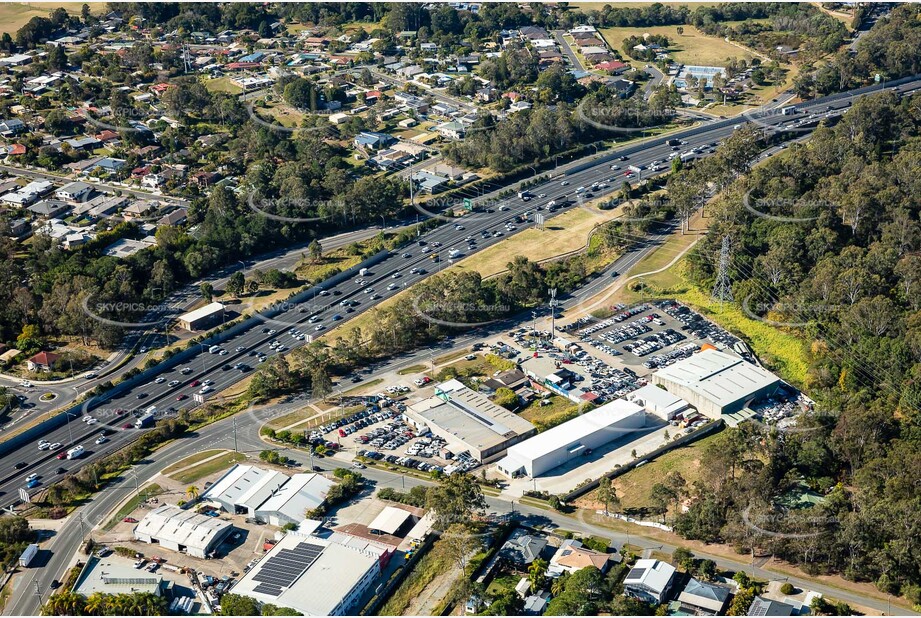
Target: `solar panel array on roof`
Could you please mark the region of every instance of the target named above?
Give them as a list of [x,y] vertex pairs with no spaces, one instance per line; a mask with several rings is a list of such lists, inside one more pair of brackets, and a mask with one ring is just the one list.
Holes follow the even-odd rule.
[[643,574],[645,573],[646,569],[641,567],[642,568],[632,568],[627,575],[625,579],[631,580],[632,579],[638,579],[642,578]]
[[280,595],[283,588],[289,588],[308,569],[323,551],[324,546],[303,542],[294,548],[282,550],[263,565],[252,578],[260,583],[253,590],[257,592],[274,595]]

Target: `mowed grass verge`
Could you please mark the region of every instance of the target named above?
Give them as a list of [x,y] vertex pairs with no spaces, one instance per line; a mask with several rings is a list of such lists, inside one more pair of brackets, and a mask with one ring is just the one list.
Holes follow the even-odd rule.
[[174,472],[170,477],[181,483],[191,483],[229,467],[234,464],[245,460],[244,454],[233,452],[226,452],[226,453],[214,459],[202,463],[181,471]]
[[136,510],[144,499],[163,493],[163,489],[157,484],[151,484],[144,487],[139,494],[134,496],[125,503],[116,513],[103,527],[103,531],[109,531],[131,513]]
[[225,449],[210,449],[195,454],[185,458],[184,459],[169,466],[162,471],[162,474],[169,476],[176,471],[188,467],[225,452]]

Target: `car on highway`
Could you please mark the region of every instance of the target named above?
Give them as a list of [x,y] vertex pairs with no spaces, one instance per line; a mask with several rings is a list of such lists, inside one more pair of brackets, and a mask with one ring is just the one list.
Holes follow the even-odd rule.
[[60,475],[65,474],[67,473],[67,469],[62,467],[60,467],[56,469],[56,474]]
[[98,423],[98,419],[94,418],[89,419],[91,420],[86,421],[87,426],[88,425],[92,425]]
[[563,181],[559,184],[562,186],[568,186],[570,184],[569,181]]
[[41,440],[38,444],[38,449],[41,450],[45,450],[49,448],[51,443],[45,440]]
[[52,443],[49,447],[50,448],[48,449],[53,451],[58,449],[62,447],[62,443],[58,442],[54,442],[56,443]]
[[40,484],[40,480],[36,479],[31,480],[26,483],[26,488],[32,488],[36,487]]
[[177,396],[176,395],[176,400],[179,401],[183,401],[187,399],[189,397],[185,394],[181,394]]
[[127,423],[127,424],[122,425],[122,429],[130,429],[134,427],[131,423]]
[[181,375],[187,375],[191,373],[193,371],[191,367],[185,367],[180,370]]
[[163,376],[159,376],[153,381],[157,384],[160,384],[166,381],[166,378]]
[[245,350],[245,347],[241,346],[237,346],[235,349],[235,350],[237,353],[242,352]]
[[201,383],[200,381],[196,379],[197,380],[193,380],[190,384],[191,387],[196,387],[200,385],[201,385]]
[[325,325],[319,324],[314,327],[315,332],[316,331],[320,331],[324,329],[326,327],[324,326]]
[[56,458],[60,460],[64,459],[66,457],[67,453],[66,451],[62,451],[56,455]]
[[37,473],[33,473],[28,476],[27,476],[25,480],[27,483],[38,478],[38,474]]
[[106,443],[109,439],[104,436],[100,436],[96,439],[95,444],[100,445]]
[[84,375],[85,380],[86,379],[93,379],[97,377],[97,374],[94,372],[89,372]]
[[23,469],[23,468],[27,467],[28,464],[24,462],[18,462],[20,463],[15,464],[14,468],[17,470]]
[[207,386],[202,387],[197,393],[202,395],[207,393],[211,391],[213,387]]

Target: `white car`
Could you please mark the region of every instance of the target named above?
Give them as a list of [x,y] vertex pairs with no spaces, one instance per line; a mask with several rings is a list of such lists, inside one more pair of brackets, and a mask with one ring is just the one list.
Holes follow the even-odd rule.
[[562,186],[568,186],[570,183],[567,181],[563,181],[559,184]]
[[28,476],[27,476],[25,480],[27,483],[32,481],[38,478],[38,474],[37,473],[33,473]]
[[211,391],[213,389],[209,386],[205,386],[199,390],[199,394],[205,394]]
[[159,376],[153,381],[157,384],[161,384],[167,379],[163,376]]
[[92,418],[85,423],[88,425],[92,425],[98,423],[98,419],[94,418]]
[[106,443],[108,440],[108,438],[104,436],[100,436],[96,439],[95,444],[100,445]]
[[50,442],[42,440],[38,444],[38,449],[44,451],[42,450],[46,450],[51,446]]
[[49,450],[56,450],[62,447],[62,443],[58,442],[54,442],[56,443],[52,443],[49,447]]
[[20,386],[26,388],[30,388],[32,387],[32,383],[28,380],[24,380],[20,382]]
[[84,422],[87,422],[91,420],[93,418],[91,415],[87,415],[82,418],[83,423]]
[[180,384],[180,381],[178,380],[171,380],[168,384],[169,387],[174,387]]
[[244,351],[246,349],[242,346],[237,346],[235,349],[235,351],[239,353],[240,352]]
[[93,379],[97,377],[97,374],[94,372],[89,372],[84,375],[85,380],[86,379]]
[[180,374],[186,375],[190,374],[193,371],[191,367],[185,367],[180,370]]
[[316,326],[315,326],[314,330],[316,331],[320,331],[324,329],[325,327],[324,325],[320,324]]
[[546,196],[546,194],[544,193],[540,193],[539,195],[538,193],[538,198],[545,198]]
[[213,380],[207,379],[201,382],[205,386],[209,386],[214,384]]
[[227,351],[222,349],[218,353],[219,356],[229,355]]

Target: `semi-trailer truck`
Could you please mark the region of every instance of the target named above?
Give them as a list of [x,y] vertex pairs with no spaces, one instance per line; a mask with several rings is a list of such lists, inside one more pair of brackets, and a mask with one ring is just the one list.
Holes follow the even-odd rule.
[[19,565],[24,568],[29,566],[34,559],[37,554],[39,550],[38,544],[33,544],[28,545],[28,546],[21,555],[19,559]]

